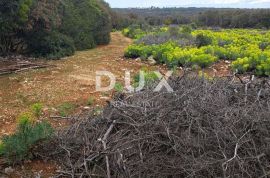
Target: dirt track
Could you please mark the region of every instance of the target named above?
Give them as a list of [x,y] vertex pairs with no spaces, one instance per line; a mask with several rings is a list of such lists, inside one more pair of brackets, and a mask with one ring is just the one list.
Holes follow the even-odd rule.
[[[11,133],[14,131],[16,123],[16,119],[20,113],[27,111],[29,107],[34,103],[41,102],[44,106],[44,116],[48,118],[49,115],[56,115],[58,106],[64,103],[71,103],[75,106],[73,112],[77,112],[87,105],[87,101],[89,97],[93,97],[97,99],[93,106],[103,104],[111,93],[95,93],[95,72],[98,70],[108,70],[116,75],[120,82],[123,78],[125,70],[139,71],[143,64],[133,61],[123,59],[123,51],[132,41],[131,39],[125,38],[121,33],[117,32],[112,34],[112,40],[110,44],[105,46],[100,46],[94,49],[85,51],[78,52],[73,56],[57,61],[49,61],[48,64],[56,65],[58,67],[28,71],[22,73],[3,76],[0,77],[0,136]],[[51,120],[55,127],[62,126],[63,122]]]

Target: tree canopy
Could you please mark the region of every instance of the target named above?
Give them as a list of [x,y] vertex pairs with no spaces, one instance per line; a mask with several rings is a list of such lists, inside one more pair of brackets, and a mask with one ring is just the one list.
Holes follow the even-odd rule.
[[100,44],[107,44],[110,40],[111,23],[110,12],[109,14],[110,8],[108,4],[101,0],[12,0],[8,1],[4,0],[0,0],[0,55],[17,54],[27,54],[39,57],[58,58],[73,54],[75,50],[82,50],[92,48]]

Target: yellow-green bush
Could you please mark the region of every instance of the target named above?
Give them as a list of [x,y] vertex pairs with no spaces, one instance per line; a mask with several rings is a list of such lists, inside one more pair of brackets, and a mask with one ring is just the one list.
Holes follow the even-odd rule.
[[[195,30],[191,33],[193,37],[197,39],[197,47],[193,45],[182,47],[179,46],[176,41],[167,41],[158,45],[132,44],[125,52],[126,57],[139,57],[146,58],[152,55],[157,62],[166,64],[170,67],[177,66],[194,66],[206,67],[212,64],[219,59],[222,60],[233,60],[232,68],[240,73],[249,72],[253,72],[257,75],[269,76],[270,52],[270,31],[255,30],[247,29],[228,29],[217,31],[205,30]],[[153,33],[162,35],[161,30],[155,30]]]
[[40,117],[42,113],[42,111],[43,105],[40,103],[36,103],[32,105],[31,108],[32,113],[37,117]]

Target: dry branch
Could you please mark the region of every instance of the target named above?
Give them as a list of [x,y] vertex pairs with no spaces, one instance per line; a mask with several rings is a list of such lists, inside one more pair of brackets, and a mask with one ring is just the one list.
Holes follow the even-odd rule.
[[54,67],[56,66],[47,64],[43,63],[38,62],[40,63],[38,63],[26,61],[16,61],[16,62],[14,61],[15,64],[0,68],[0,75],[10,74],[14,73],[18,73],[24,71],[32,69],[37,69],[50,67]]
[[194,77],[187,76],[170,80],[170,84],[175,91],[171,93],[163,92],[155,93],[148,89],[139,93],[117,95],[104,110],[102,114],[96,117],[91,115],[87,119],[77,118],[78,122],[67,129],[59,132],[52,143],[41,145],[37,151],[41,156],[56,160],[62,165],[61,177],[102,177],[123,178],[130,177],[134,178],[141,177],[154,178],[203,177],[268,177],[270,170],[270,89],[266,81],[250,80],[248,85],[237,82],[232,82],[228,79],[220,79],[209,81]]

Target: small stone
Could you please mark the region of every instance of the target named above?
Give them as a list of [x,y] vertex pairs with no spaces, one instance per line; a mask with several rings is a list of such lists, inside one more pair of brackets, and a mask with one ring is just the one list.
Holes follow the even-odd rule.
[[82,109],[87,110],[92,109],[89,107],[87,106]]
[[6,168],[5,168],[4,172],[9,175],[13,173],[14,171],[14,169],[10,167]]
[[111,99],[108,97],[100,97],[100,99],[107,100]]
[[154,56],[150,56],[147,60],[147,62],[151,65],[156,65],[157,62],[156,61],[153,57]]
[[141,62],[141,58],[136,58],[135,61]]

